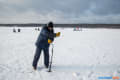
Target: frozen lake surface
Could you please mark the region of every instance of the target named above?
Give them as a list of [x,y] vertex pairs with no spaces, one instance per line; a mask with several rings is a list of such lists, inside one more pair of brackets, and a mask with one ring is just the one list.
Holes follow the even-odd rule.
[[[0,30],[0,80],[98,80],[98,77],[103,76],[109,76],[111,77],[116,76],[120,77],[120,29],[82,29],[82,31],[73,31],[73,28],[55,28],[55,32],[61,31],[61,35],[60,37],[55,39],[54,44],[54,53],[52,71],[51,73],[45,72],[48,70],[44,68],[43,59],[43,53],[41,56],[39,62],[37,71],[33,71],[32,68],[32,61],[34,56],[35,50],[35,42],[40,32],[41,31],[36,31],[35,28],[21,28],[21,32],[19,33],[13,33],[13,28],[7,28],[1,27]],[[50,48],[50,55],[51,53],[51,46]]]

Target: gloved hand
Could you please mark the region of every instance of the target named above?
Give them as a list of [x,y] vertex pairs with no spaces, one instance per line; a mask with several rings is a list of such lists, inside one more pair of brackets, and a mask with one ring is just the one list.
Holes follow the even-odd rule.
[[60,32],[58,32],[57,34],[56,32],[56,37],[59,37],[60,36]]
[[48,42],[49,44],[52,43],[52,40],[48,39]]

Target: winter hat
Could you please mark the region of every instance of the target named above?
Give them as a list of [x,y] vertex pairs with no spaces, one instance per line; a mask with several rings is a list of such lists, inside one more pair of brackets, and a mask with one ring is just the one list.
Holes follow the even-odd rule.
[[53,22],[49,22],[47,26],[53,28]]

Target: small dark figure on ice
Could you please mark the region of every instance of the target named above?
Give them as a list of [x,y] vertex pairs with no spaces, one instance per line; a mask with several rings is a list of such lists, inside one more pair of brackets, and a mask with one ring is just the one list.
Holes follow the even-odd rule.
[[14,34],[16,31],[14,27],[13,30]]
[[19,32],[22,30],[19,28],[18,31]]
[[59,37],[60,36],[60,32],[56,33],[54,33],[53,24],[53,22],[49,22],[46,26],[43,27],[41,31],[39,36],[38,37],[37,41],[36,42],[36,51],[34,56],[33,63],[32,65],[34,70],[38,69],[37,68],[37,64],[41,54],[42,49],[44,53],[44,64],[47,69],[49,66],[49,47],[52,42],[53,42],[55,37]]
[[39,31],[40,31],[39,27],[38,30]]

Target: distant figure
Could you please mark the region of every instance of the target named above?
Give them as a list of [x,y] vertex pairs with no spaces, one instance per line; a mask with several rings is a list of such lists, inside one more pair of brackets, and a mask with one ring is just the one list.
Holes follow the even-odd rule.
[[44,55],[44,63],[46,68],[50,67],[49,66],[49,47],[52,42],[53,42],[55,37],[59,37],[60,36],[60,32],[56,33],[54,33],[53,24],[52,22],[49,22],[48,25],[43,27],[41,31],[39,36],[38,37],[36,44],[36,51],[34,56],[33,63],[32,65],[34,70],[38,69],[37,68],[37,64],[40,57],[41,52],[43,49]]
[[13,32],[16,32],[15,28],[13,28]]
[[37,28],[34,29],[37,30]]
[[20,30],[22,29],[18,29],[18,32],[22,31]]
[[82,31],[82,27],[74,27],[74,31]]
[[39,27],[38,30],[39,31],[40,31]]

